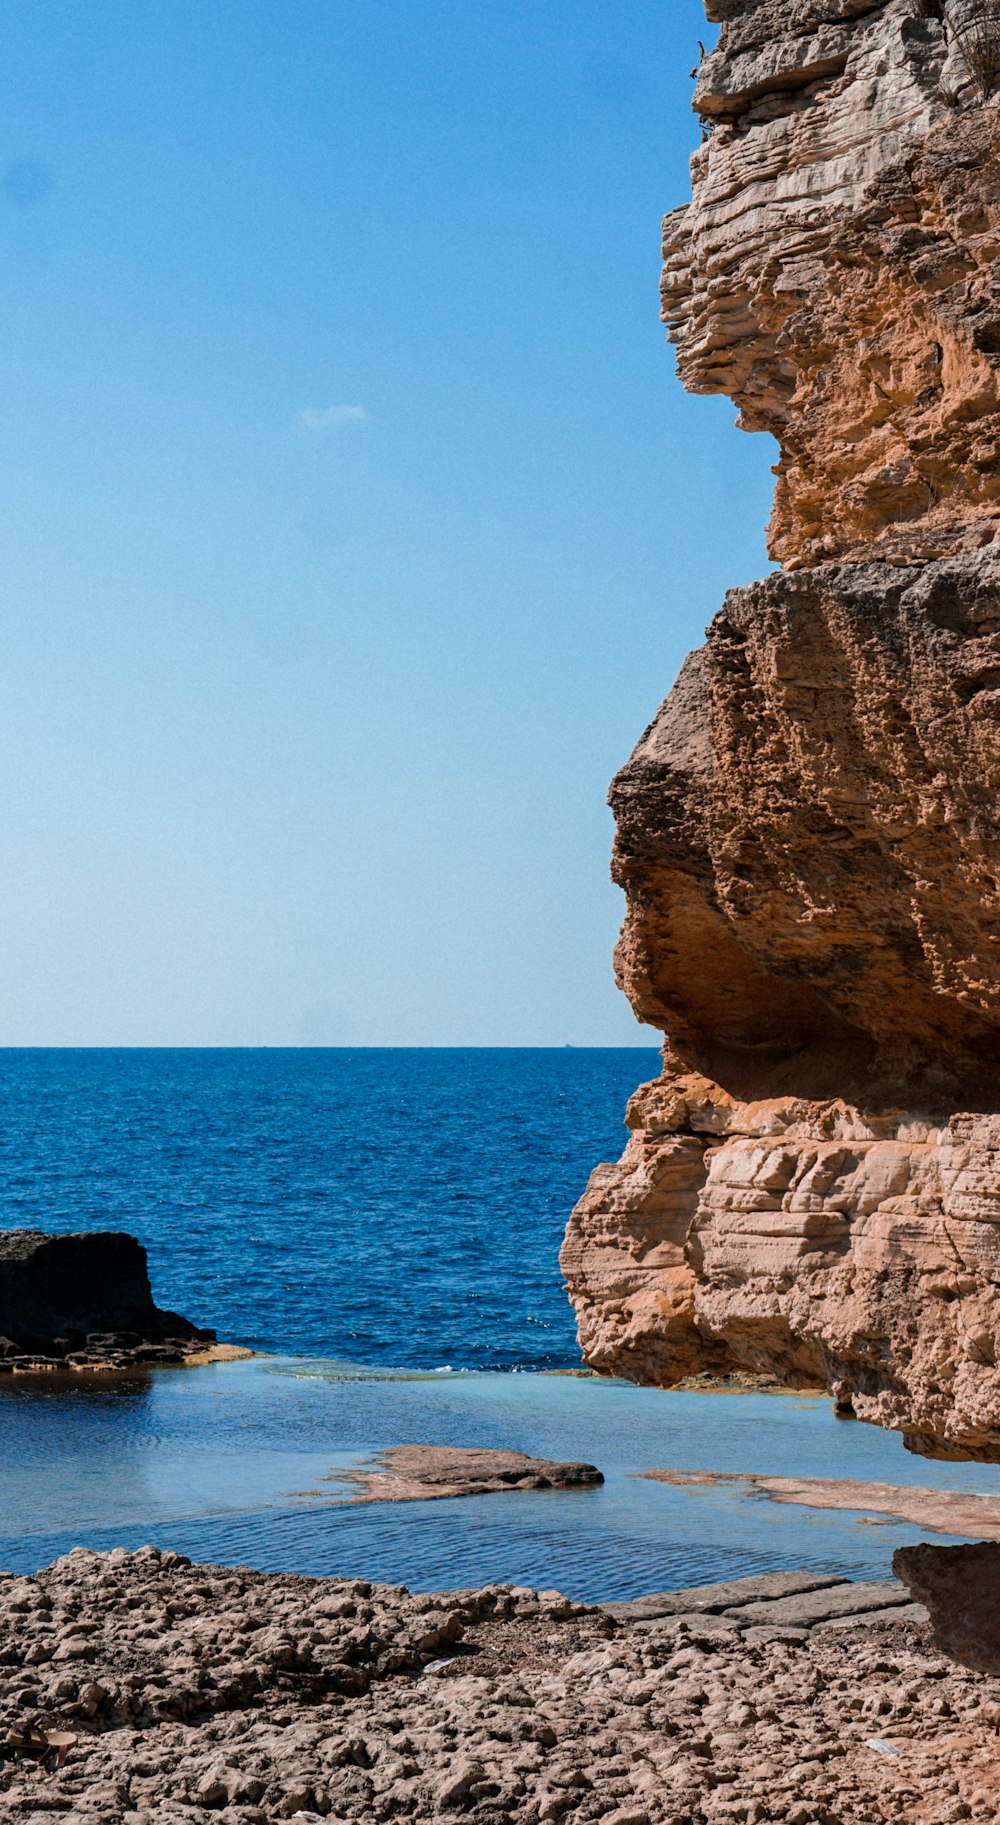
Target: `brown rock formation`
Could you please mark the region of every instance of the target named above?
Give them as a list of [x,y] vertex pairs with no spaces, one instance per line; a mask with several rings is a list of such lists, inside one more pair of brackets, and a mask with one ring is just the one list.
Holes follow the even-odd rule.
[[983,7],[916,0],[712,0],[723,35],[703,66],[695,103],[713,129],[693,161],[693,204],[667,218],[664,307],[688,387],[732,394],[748,427],[771,429],[783,446],[771,547],[787,569],[731,596],[611,791],[618,828],[613,872],[628,896],[618,976],[638,1015],[667,1034],[665,1076],[633,1098],[623,1162],[598,1168],[571,1222],[562,1257],[588,1363],[662,1385],[703,1369],[747,1368],[799,1386],[824,1378],[840,1400],[930,1454],[1000,1459],[1000,555],[1000,466],[1000,119],[968,37]]
[[727,392],[740,407],[745,428],[771,430],[783,448],[771,540],[772,555],[791,568],[837,558],[907,562],[976,549],[1000,532],[1000,479],[995,458],[1000,422],[1000,296],[996,268],[1000,197],[993,107],[982,107],[972,37],[985,0],[714,0],[705,10],[725,22],[719,47],[703,64],[694,102],[711,133],[692,161],[693,202],[665,219],[663,302],[685,384],[693,392]]

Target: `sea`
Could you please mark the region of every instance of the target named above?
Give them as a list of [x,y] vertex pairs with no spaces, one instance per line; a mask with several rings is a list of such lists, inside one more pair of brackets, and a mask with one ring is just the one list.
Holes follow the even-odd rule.
[[[621,1154],[627,1097],[659,1068],[653,1049],[464,1049],[0,1050],[0,1226],[62,1231],[126,1229],[146,1245],[156,1301],[257,1352],[251,1360],[87,1379],[0,1378],[0,1571],[31,1571],[78,1545],[99,1549],[155,1543],[199,1560],[402,1583],[420,1591],[502,1582],[551,1588],[590,1602],[784,1568],[884,1577],[896,1546],[924,1537],[914,1524],[775,1504],[740,1483],[684,1489],[644,1478],[651,1468],[831,1477],[998,1493],[997,1467],[933,1463],[908,1456],[899,1437],[836,1416],[828,1400],[791,1395],[663,1392],[583,1373],[557,1255],[566,1219],[594,1164]],[[597,1463],[606,1478],[601,1488],[354,1506],[349,1474],[392,1444],[482,1445]]]

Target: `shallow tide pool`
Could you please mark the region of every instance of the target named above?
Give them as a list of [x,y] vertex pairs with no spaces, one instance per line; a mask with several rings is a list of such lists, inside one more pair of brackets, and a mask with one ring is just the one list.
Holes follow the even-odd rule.
[[[995,1493],[1000,1489],[996,1467],[935,1464],[907,1455],[898,1437],[835,1416],[828,1401],[790,1396],[666,1393],[593,1378],[535,1373],[391,1373],[305,1359],[270,1358],[190,1370],[158,1370],[127,1382],[67,1386],[28,1378],[0,1381],[0,1570],[33,1570],[77,1544],[100,1548],[153,1542],[203,1560],[399,1582],[424,1590],[501,1581],[560,1588],[580,1600],[611,1598],[782,1568],[817,1569],[860,1578],[887,1575],[894,1547],[923,1536],[911,1523],[872,1524],[859,1514],[778,1505],[738,1487],[679,1489],[637,1479],[636,1472],[657,1467],[849,1478]],[[597,1463],[607,1479],[602,1489],[351,1507],[337,1475],[385,1446],[404,1443],[490,1446]]]

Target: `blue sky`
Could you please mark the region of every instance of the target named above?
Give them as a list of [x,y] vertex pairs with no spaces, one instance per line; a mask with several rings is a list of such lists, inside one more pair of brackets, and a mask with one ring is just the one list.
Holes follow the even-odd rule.
[[0,1044],[653,1044],[613,985],[611,958],[623,902],[609,882],[607,788],[728,588],[762,573],[773,446],[737,433],[729,401],[684,396],[657,315],[659,216],[688,195],[687,159],[697,139],[688,74],[707,26],[692,0],[100,0],[37,0],[9,11],[3,29],[5,106],[0,132],[0,298],[8,359],[0,431],[0,561],[5,579],[0,687],[0,794],[5,832],[0,946]]

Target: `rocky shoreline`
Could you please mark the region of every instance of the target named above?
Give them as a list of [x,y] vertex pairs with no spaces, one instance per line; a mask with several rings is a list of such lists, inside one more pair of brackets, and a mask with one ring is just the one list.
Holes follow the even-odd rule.
[[[202,1566],[149,1547],[135,1554],[75,1552],[33,1577],[0,1577],[0,1711],[9,1732],[0,1769],[0,1817],[81,1825],[266,1825],[288,1819],[416,1822],[463,1817],[485,1825],[535,1825],[536,1821],[613,1825],[871,1825],[905,1819],[915,1825],[994,1821],[1000,1808],[1000,1681],[945,1662],[902,1587],[866,1587],[794,1574],[601,1609],[573,1603],[558,1593],[504,1587],[418,1596],[396,1587]],[[57,1737],[66,1762],[45,1753],[47,1736]]]

